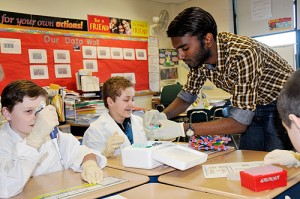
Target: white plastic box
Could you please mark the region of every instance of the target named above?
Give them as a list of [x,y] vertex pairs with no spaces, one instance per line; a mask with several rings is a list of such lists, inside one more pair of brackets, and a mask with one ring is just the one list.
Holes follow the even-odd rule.
[[[152,169],[161,165],[164,164],[168,165],[180,170],[185,170],[200,164],[206,162],[207,158],[207,154],[202,152],[197,151],[184,146],[177,145],[171,142],[159,142],[150,141],[145,144],[141,146],[137,145],[137,146],[134,145],[126,147],[122,150],[122,160],[123,166],[128,167],[148,169]],[[157,145],[157,143],[162,143],[160,144]]]
[[154,151],[165,146],[172,144],[171,142],[161,142],[149,141],[143,144],[135,144],[126,147],[121,150],[122,158],[122,162],[123,166],[128,167],[140,168],[147,169],[152,169],[154,168],[162,165],[163,164],[153,159],[152,156],[153,151]]

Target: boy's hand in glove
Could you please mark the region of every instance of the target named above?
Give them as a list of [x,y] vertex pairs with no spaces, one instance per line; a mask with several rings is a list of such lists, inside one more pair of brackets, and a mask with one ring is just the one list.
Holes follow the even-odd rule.
[[277,164],[289,167],[295,166],[296,167],[300,166],[300,154],[292,151],[284,150],[280,150],[276,149],[268,153],[264,158],[264,164],[268,164],[266,165],[273,164]]
[[48,105],[39,112],[38,112],[36,116],[36,120],[31,133],[30,134],[26,139],[27,140],[27,144],[36,148],[39,149],[42,144],[46,141],[46,137],[50,135],[50,134],[53,130],[55,126],[59,125],[58,119],[55,107],[51,105]]
[[81,174],[81,176],[83,180],[88,182],[89,184],[93,184],[100,183],[103,178],[103,172],[99,167],[96,161],[92,160],[88,160],[82,164],[83,170]]
[[118,134],[118,132],[116,132],[108,139],[107,144],[105,148],[102,153],[105,157],[109,157],[113,155],[115,151],[115,150],[120,148],[120,144],[121,146],[124,142],[124,137]]

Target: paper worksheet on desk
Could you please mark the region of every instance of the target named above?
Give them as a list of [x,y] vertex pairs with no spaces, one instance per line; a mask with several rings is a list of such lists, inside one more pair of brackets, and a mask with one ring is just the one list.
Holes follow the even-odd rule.
[[246,169],[260,166],[264,165],[263,162],[264,161],[253,161],[251,162],[238,162],[232,163],[214,164],[202,165],[202,167],[205,178],[219,178],[226,177],[230,174],[239,174],[239,172]]

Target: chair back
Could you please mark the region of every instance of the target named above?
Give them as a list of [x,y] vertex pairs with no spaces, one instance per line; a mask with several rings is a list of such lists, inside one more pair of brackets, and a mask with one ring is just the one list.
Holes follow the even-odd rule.
[[182,85],[181,85],[178,83],[171,85],[167,85],[162,88],[162,90],[160,98],[160,104],[162,104],[165,108],[175,100],[178,94],[182,89]]
[[164,108],[165,109],[164,105],[160,104],[158,105],[156,105],[156,109],[160,112],[163,112]]
[[192,109],[187,111],[187,117],[189,118],[189,122],[192,123],[206,122],[210,120],[211,114],[209,109]]
[[229,113],[231,106],[223,105],[225,106],[219,106],[213,107],[209,110],[211,111],[211,117],[212,115],[211,119],[213,120],[223,118],[225,118],[229,116]]

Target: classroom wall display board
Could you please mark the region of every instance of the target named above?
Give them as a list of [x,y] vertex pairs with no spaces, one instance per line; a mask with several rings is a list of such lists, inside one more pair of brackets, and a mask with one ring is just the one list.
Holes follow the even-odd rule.
[[140,51],[144,52],[143,57],[147,58],[148,38],[136,37],[121,37],[101,35],[99,34],[67,33],[39,30],[11,28],[0,28],[0,63],[4,69],[5,77],[0,86],[1,93],[5,85],[14,80],[21,79],[26,79],[31,80],[41,86],[47,86],[53,83],[63,86],[71,90],[76,90],[76,82],[75,73],[84,68],[93,70],[92,75],[99,77],[101,83],[116,73],[123,74],[135,74],[135,90],[149,90],[148,63],[148,59],[139,59]]
[[236,1],[237,23],[237,33],[241,35],[245,35],[251,37],[282,32],[289,31],[293,30],[295,25],[294,22],[294,16],[293,12],[294,6],[294,1],[292,0],[246,0],[244,1]]

